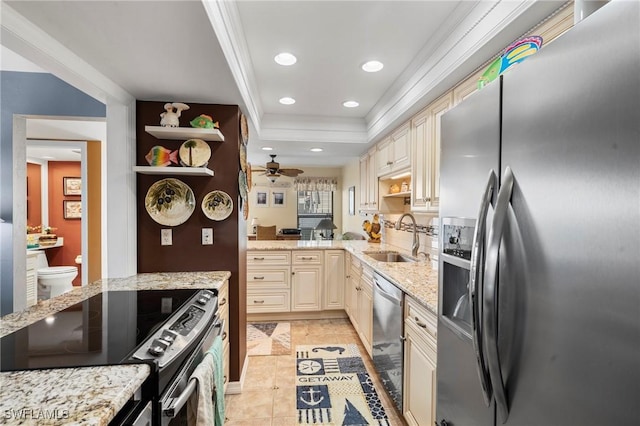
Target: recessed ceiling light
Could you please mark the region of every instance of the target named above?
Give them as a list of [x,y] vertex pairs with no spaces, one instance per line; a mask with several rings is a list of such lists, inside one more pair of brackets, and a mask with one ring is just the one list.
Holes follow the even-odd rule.
[[351,100],[349,101],[347,101],[343,102],[343,106],[349,108],[354,108],[359,106],[359,103],[355,101]]
[[374,60],[366,62],[362,65],[362,69],[367,72],[377,72],[381,70],[384,66],[381,62]]
[[321,148],[311,148],[310,151],[315,152],[321,152],[324,150]]
[[264,146],[266,147],[262,147],[262,150],[268,151],[272,151],[273,149],[272,147]]
[[290,97],[284,97],[278,100],[282,104],[287,105],[291,105],[295,103],[296,102],[295,99],[294,99]]
[[285,66],[289,66],[294,64],[297,62],[297,58],[293,54],[284,52],[279,54],[274,57],[275,62],[281,65]]
[[52,160],[56,158],[52,156],[48,156],[45,155],[41,156],[41,159],[50,160]]

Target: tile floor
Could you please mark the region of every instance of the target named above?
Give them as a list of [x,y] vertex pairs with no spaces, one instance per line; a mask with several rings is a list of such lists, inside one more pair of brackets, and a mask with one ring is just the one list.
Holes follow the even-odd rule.
[[225,396],[227,426],[297,426],[297,418],[295,394],[295,346],[305,344],[328,344],[357,343],[368,372],[372,377],[377,391],[392,426],[402,426],[406,425],[393,406],[383,389],[373,367],[372,363],[348,319],[333,319],[329,320],[313,320],[291,321],[291,337],[292,355],[268,356],[255,356],[249,357],[243,392],[237,395],[229,395]]

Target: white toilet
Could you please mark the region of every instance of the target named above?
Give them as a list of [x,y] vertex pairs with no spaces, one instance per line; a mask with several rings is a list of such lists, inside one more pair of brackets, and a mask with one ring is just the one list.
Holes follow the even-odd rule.
[[52,298],[56,296],[60,295],[73,289],[72,281],[78,274],[78,269],[74,266],[61,266],[49,267],[47,258],[44,251],[39,251],[37,258],[38,296],[39,300]]

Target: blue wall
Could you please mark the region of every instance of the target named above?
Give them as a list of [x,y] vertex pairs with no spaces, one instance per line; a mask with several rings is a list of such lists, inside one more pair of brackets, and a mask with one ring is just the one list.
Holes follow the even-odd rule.
[[[13,219],[12,215],[13,203],[12,193],[13,177],[12,151],[13,121],[13,114],[85,117],[106,117],[106,106],[98,101],[50,74],[44,73],[30,73],[4,71],[0,73],[0,109],[1,113],[0,130],[0,216],[6,223],[0,224],[0,316],[13,312],[13,264],[12,251]],[[15,230],[25,234],[26,230]]]

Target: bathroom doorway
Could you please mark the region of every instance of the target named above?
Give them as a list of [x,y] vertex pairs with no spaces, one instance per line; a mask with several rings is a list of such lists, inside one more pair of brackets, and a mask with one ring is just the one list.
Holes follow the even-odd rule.
[[[25,202],[15,202],[13,214],[15,229],[24,229],[33,223],[26,216],[33,214],[31,203],[37,201],[27,194],[27,163],[40,166],[41,175],[46,169],[46,178],[42,179],[41,192],[39,199],[41,207],[39,220],[41,224],[59,228],[64,224],[76,225],[80,235],[80,244],[74,247],[70,243],[64,256],[59,255],[64,249],[57,250],[57,262],[66,263],[60,266],[77,266],[80,273],[77,284],[86,285],[102,277],[102,180],[104,141],[106,137],[106,123],[104,119],[57,117],[20,116],[14,115],[14,200],[19,200],[18,195]],[[24,281],[20,277],[24,268],[17,264],[25,262],[26,239],[16,233],[14,238],[14,298],[21,299],[20,290],[15,284]],[[67,166],[75,164],[79,173],[68,172],[50,173],[49,162],[56,166],[63,164]],[[66,227],[66,234],[73,227]],[[70,234],[66,237],[78,237]],[[17,221],[24,221],[22,226]],[[48,187],[55,184],[55,188]]]

